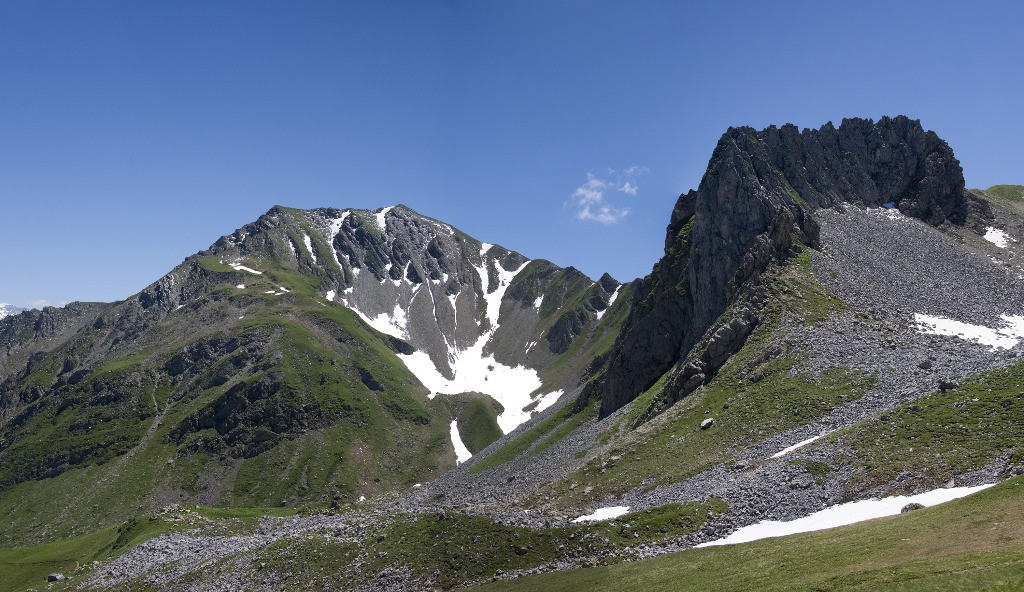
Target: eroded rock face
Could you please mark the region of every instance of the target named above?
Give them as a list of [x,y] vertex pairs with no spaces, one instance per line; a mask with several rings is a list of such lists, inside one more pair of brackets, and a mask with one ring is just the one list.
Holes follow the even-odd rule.
[[[871,207],[887,205],[933,225],[960,224],[988,216],[987,205],[966,192],[961,168],[950,147],[933,132],[922,129],[920,122],[902,116],[878,120],[845,119],[838,129],[828,123],[819,129],[799,131],[793,124],[756,131],[749,127],[731,128],[721,137],[698,189],[682,195],[677,202],[667,231],[665,254],[649,275],[636,284],[630,313],[609,359],[603,382],[597,387],[603,417],[628,402],[684,357],[742,290],[759,276],[771,262],[789,253],[796,244],[818,247],[820,229],[812,214],[817,208],[837,206],[844,202]],[[722,335],[723,355],[735,346],[731,335]]]

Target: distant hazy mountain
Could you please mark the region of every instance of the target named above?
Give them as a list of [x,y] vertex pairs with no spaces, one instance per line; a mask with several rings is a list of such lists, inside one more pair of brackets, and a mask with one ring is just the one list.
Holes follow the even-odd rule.
[[7,304],[0,303],[0,319],[10,316],[18,314],[26,309]]

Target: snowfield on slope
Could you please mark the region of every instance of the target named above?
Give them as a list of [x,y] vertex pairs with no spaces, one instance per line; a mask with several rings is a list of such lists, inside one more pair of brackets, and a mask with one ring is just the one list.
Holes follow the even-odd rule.
[[457,464],[460,464],[468,460],[472,457],[472,454],[465,445],[457,428],[457,420],[453,419],[450,425],[450,433],[457,459]]
[[[485,307],[483,318],[471,321],[487,328],[473,344],[463,349],[454,348],[442,332],[447,348],[447,359],[454,376],[450,380],[439,370],[426,351],[418,350],[410,354],[398,354],[399,358],[430,392],[429,397],[473,392],[486,394],[500,403],[504,409],[497,417],[497,423],[503,433],[508,433],[531,418],[533,414],[549,408],[564,393],[561,389],[531,397],[544,385],[535,370],[521,365],[512,367],[498,362],[493,354],[485,353],[485,349],[497,330],[502,299],[512,281],[528,264],[528,260],[515,270],[506,270],[499,264],[495,264],[497,276],[493,291],[486,292],[491,283],[487,267],[487,254],[494,245],[481,243],[480,264],[473,266],[484,289],[483,296]],[[392,311],[369,316],[347,297],[352,288],[339,295],[335,290],[326,291],[326,299],[344,304],[377,331],[406,340],[410,337],[408,312],[399,300]],[[339,231],[342,223],[351,212],[345,211],[340,218],[328,220],[331,236],[325,238],[333,245],[332,237]],[[386,208],[375,214],[375,221],[385,233],[384,215],[392,208]],[[430,288],[423,284],[408,301],[412,302],[424,287]],[[455,296],[449,295],[453,309],[457,311]],[[395,285],[408,281],[404,276]],[[523,410],[533,404],[531,411]],[[358,267],[351,270],[356,274]]]
[[[542,383],[536,371],[524,366],[512,367],[498,362],[492,354],[485,354],[484,349],[497,329],[501,301],[513,278],[527,266],[528,261],[515,270],[509,272],[497,264],[498,280],[495,291],[483,294],[486,304],[485,321],[489,323],[490,329],[482,334],[474,344],[464,350],[449,350],[448,358],[455,377],[450,380],[439,371],[427,353],[420,351],[398,356],[429,390],[431,399],[439,394],[455,394],[467,392],[477,392],[486,394],[497,400],[505,409],[498,417],[497,422],[503,433],[508,433],[529,419],[533,412],[543,411],[557,400],[562,394],[560,390],[541,395],[536,400],[530,394],[542,387]],[[486,254],[493,245],[483,243],[480,252],[482,264],[475,267],[483,285],[487,286]],[[539,402],[533,411],[524,411],[525,407],[535,402]]]
[[1001,248],[1006,248],[1008,245],[1009,237],[1004,231],[993,227],[987,227],[984,239]]
[[988,346],[993,349],[1010,349],[1016,346],[1024,337],[1024,316],[1000,315],[1003,322],[1000,328],[993,328],[961,322],[943,317],[933,316],[917,313],[913,316],[917,330],[922,333],[956,337]]
[[818,435],[796,443],[777,452],[771,455],[771,458],[780,458],[794,451],[812,443],[823,437],[827,433],[823,433]]
[[920,503],[926,506],[936,505],[972,494],[990,487],[995,484],[988,484],[972,487],[959,487],[939,489],[914,495],[862,500],[833,506],[798,519],[787,522],[768,520],[741,528],[727,537],[697,545],[697,547],[728,545],[806,532],[828,529],[877,518],[899,514],[906,505],[912,503]]
[[239,261],[228,262],[228,264],[231,268],[237,271],[244,271],[252,274],[259,275],[263,275],[263,272],[251,268],[244,265]]
[[624,515],[629,512],[629,506],[611,506],[596,509],[593,513],[576,518],[571,522],[575,523],[592,522],[608,520]]

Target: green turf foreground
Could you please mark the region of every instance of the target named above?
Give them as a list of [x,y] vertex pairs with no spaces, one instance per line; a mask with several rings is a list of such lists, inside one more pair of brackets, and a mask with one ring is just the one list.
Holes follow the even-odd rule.
[[1024,590],[1024,478],[1018,477],[976,494],[935,507],[839,528],[730,546],[695,549],[628,564],[552,573],[484,585],[480,589],[490,591],[519,590],[565,592],[572,590],[600,591],[641,590],[648,592],[769,590],[847,591]]

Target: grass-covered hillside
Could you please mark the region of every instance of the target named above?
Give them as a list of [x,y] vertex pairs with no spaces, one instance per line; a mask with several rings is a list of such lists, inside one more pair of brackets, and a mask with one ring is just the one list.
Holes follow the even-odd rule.
[[[477,453],[503,435],[496,418],[507,409],[484,392],[450,393],[434,398],[398,355],[441,351],[450,360],[482,336],[491,338],[484,353],[511,367],[529,366],[543,385],[535,395],[571,388],[612,342],[628,304],[628,289],[606,275],[596,282],[577,272],[481,243],[444,224],[399,206],[374,212],[329,210],[303,211],[279,207],[192,257],[137,295],[112,305],[80,305],[4,320],[0,332],[0,494],[0,546],[30,544],[89,533],[141,512],[180,502],[222,507],[325,507],[332,501],[393,498],[455,466],[451,423],[469,452]],[[530,404],[514,413],[531,413],[540,402],[523,393]]]
[[490,591],[529,591],[536,592],[574,590],[723,591],[771,590],[800,591],[898,590],[903,591],[1020,590],[1024,585],[1024,478],[1017,478],[963,499],[931,508],[834,529],[729,546],[694,549],[633,563],[553,573],[484,585],[476,589]]
[[294,250],[294,236],[304,232],[299,215],[279,207],[273,212],[282,225],[250,235],[251,251],[224,250],[193,256],[139,295],[102,310],[95,320],[33,354],[24,369],[4,366],[3,409],[0,419],[0,545],[17,545],[79,535],[116,523],[143,510],[181,502],[236,507],[326,505],[330,500],[393,495],[455,464],[448,428],[453,410],[429,401],[424,388],[395,355],[408,346],[371,328],[352,311],[323,297],[325,278],[310,270],[311,252]]

